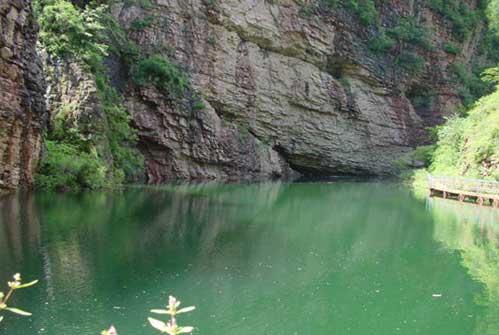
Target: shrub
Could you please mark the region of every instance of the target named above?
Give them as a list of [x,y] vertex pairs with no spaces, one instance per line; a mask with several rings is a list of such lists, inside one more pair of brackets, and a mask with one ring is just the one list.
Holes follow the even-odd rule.
[[415,74],[423,70],[424,66],[424,59],[420,56],[412,52],[404,51],[395,59],[395,64],[399,66],[403,69],[412,74]]
[[71,57],[81,60],[88,65],[95,66],[101,62],[103,56],[107,55],[107,47],[104,42],[104,27],[100,21],[106,9],[105,5],[94,8],[87,6],[82,12],[70,2],[65,0],[39,0],[36,7],[37,11],[38,21],[40,25],[40,40],[50,54],[61,57]]
[[452,43],[448,42],[447,42],[443,44],[443,49],[446,53],[454,55],[458,55],[459,54],[461,50],[459,47]]
[[370,50],[376,53],[381,53],[386,52],[393,48],[396,44],[397,42],[392,38],[388,36],[384,33],[384,32],[372,39],[369,46]]
[[193,110],[202,110],[206,108],[205,104],[200,100],[196,100],[194,104],[193,105]]
[[152,16],[148,16],[143,19],[136,19],[133,21],[132,22],[130,26],[131,29],[137,31],[141,31],[149,27],[153,24],[154,20],[154,17]]
[[454,175],[494,179],[499,180],[499,114],[497,108],[499,104],[499,91],[480,99],[465,117],[454,116],[447,120],[446,124],[438,128],[438,140],[435,153],[432,158],[431,171],[439,174]]
[[434,145],[425,145],[427,146],[422,146],[415,149],[412,154],[411,157],[414,161],[418,161],[423,162],[425,167],[427,167],[431,165],[433,159],[433,155],[436,149]]
[[450,72],[454,76],[454,80],[462,86],[459,92],[461,98],[466,106],[470,106],[474,101],[485,94],[490,91],[491,84],[480,79],[481,69],[475,69],[475,71],[470,71],[464,64],[460,63],[452,63],[449,67]]
[[154,7],[154,6],[151,0],[125,0],[124,3],[125,7],[137,6],[143,9],[150,9]]
[[344,1],[338,0],[321,0],[320,4],[325,7],[331,9],[335,9],[341,6],[351,12],[358,17],[362,24],[366,25],[366,26],[370,25],[377,24],[379,20],[379,14],[375,6],[375,0],[348,0]]
[[359,18],[361,22],[365,25],[371,25],[376,24],[379,19],[379,15],[377,9],[376,9],[374,0],[349,0],[347,3],[347,8],[353,11]]
[[133,78],[134,82],[139,86],[143,86],[147,84],[152,84],[159,89],[166,90],[175,96],[182,95],[189,86],[189,82],[187,77],[183,71],[176,65],[171,62],[167,59],[158,55],[156,55],[140,60],[134,69]]
[[396,26],[387,30],[387,34],[391,37],[396,40],[400,43],[406,43],[419,46],[430,51],[431,47],[428,36],[428,31],[424,28],[418,25],[414,19],[410,18],[402,18]]
[[451,23],[454,36],[461,41],[465,40],[476,26],[480,18],[480,13],[476,10],[472,10],[463,0],[429,0],[428,3],[430,8],[441,15]]
[[77,191],[83,189],[97,189],[105,187],[108,183],[106,176],[107,174],[107,167],[99,157],[95,148],[90,153],[84,152],[75,145],[53,141],[54,140],[45,140],[46,151],[35,179],[35,183],[38,188],[53,191],[64,191],[68,190]]

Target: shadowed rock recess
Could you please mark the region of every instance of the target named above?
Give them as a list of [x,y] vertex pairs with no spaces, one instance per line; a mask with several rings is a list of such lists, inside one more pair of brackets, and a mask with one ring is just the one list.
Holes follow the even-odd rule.
[[37,34],[37,26],[32,15],[31,2],[27,0],[1,0],[0,5],[0,189],[12,189],[22,185],[31,185],[42,147],[42,131],[44,127],[45,111],[45,104],[43,96],[45,90],[40,63],[35,50]]

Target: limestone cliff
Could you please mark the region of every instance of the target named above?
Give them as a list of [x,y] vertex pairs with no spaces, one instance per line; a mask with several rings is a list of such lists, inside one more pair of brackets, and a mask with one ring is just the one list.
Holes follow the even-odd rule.
[[[420,25],[432,28],[431,44],[434,48],[414,50],[414,54],[425,55],[424,69],[419,74],[410,74],[395,66],[393,57],[376,55],[369,51],[370,30],[344,11],[322,15],[301,16],[304,3],[300,1],[226,0],[222,1],[180,0],[158,0],[149,8],[121,3],[113,5],[112,12],[126,28],[135,22],[149,20],[146,28],[134,31],[129,35],[149,54],[159,53],[175,60],[189,72],[196,90],[203,98],[205,109],[192,111],[184,105],[172,104],[165,94],[153,88],[139,89],[130,85],[127,92],[129,109],[139,130],[141,149],[146,156],[147,174],[150,181],[158,182],[177,177],[185,178],[284,175],[291,168],[299,172],[317,175],[344,174],[384,174],[393,172],[394,162],[413,147],[425,141],[425,127],[440,123],[444,115],[461,104],[456,84],[451,82],[448,65],[457,58],[468,64],[475,55],[481,27],[461,44],[463,51],[458,55],[450,55],[442,51],[442,44],[452,39],[448,22],[420,1],[398,0],[385,1],[380,9],[382,26],[388,26],[402,16],[414,17]],[[431,103],[422,107],[412,102],[422,95],[431,95]],[[477,4],[470,0],[471,9]]]
[[37,26],[32,14],[30,0],[2,0],[0,4],[0,189],[4,188],[11,189],[23,185],[32,185],[34,172],[37,166],[42,144],[42,131],[44,126],[45,112],[45,104],[43,96],[45,90],[41,73],[41,66],[35,50],[37,35]]

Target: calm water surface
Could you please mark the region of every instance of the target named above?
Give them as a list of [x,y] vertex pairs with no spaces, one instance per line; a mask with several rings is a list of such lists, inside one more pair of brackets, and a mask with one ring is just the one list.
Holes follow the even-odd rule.
[[20,318],[7,315],[0,327],[0,334],[96,335],[110,323],[114,323],[122,335],[156,334],[146,323],[149,309],[164,306],[169,293],[176,295],[186,304],[196,304],[198,310],[179,320],[185,325],[195,325],[197,334],[278,335],[311,334],[318,335],[351,334],[498,335],[499,329],[499,211],[442,200],[418,200],[403,186],[387,182],[277,183],[254,184],[212,184],[169,186],[154,188],[131,188],[119,193],[100,193],[77,195],[40,194],[5,197],[0,200],[0,279],[3,284],[13,272],[22,272],[26,279],[39,278],[37,287],[18,292],[12,303],[33,313],[32,317]]

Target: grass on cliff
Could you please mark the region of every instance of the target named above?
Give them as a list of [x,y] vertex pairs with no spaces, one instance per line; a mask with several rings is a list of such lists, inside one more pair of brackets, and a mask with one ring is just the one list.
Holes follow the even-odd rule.
[[181,69],[166,58],[159,55],[155,55],[140,60],[133,68],[133,80],[136,85],[141,86],[148,84],[152,84],[161,90],[165,90],[174,95],[175,96],[181,96],[189,87],[189,81],[187,76]]

